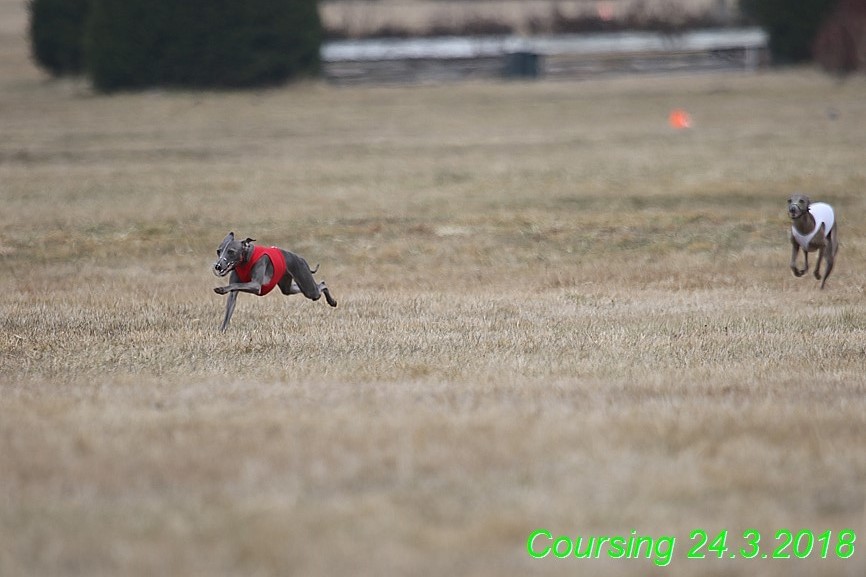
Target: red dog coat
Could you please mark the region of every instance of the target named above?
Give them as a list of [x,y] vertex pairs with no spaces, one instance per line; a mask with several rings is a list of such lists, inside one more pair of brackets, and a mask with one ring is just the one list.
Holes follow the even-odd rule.
[[275,287],[286,272],[286,265],[284,256],[279,248],[272,246],[267,248],[255,245],[251,257],[247,262],[237,265],[234,270],[237,274],[240,281],[246,283],[251,281],[251,271],[256,262],[266,255],[269,257],[273,265],[274,271],[273,276],[267,284],[262,285],[259,292],[259,296],[263,296],[267,294]]

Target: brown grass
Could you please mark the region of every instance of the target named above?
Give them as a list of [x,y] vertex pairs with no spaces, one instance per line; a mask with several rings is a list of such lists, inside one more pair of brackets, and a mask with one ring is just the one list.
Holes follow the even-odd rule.
[[[323,24],[331,35],[343,37],[379,36],[473,34],[493,34],[511,32],[521,34],[556,33],[617,29],[623,27],[650,29],[674,29],[685,26],[727,25],[738,20],[737,0],[568,0],[324,0],[319,3]],[[607,20],[602,20],[600,14],[606,14]]]
[[[864,307],[866,84],[861,78],[841,84],[807,70],[746,75],[347,89],[314,84],[250,93],[148,93],[101,97],[74,81],[49,81],[27,64],[21,2],[0,1],[0,191],[0,290],[0,575],[786,575],[862,575],[866,567],[860,550],[849,560],[686,560],[691,529],[730,530],[732,552],[745,528],[759,527],[769,549],[777,528],[866,532],[866,311]],[[241,296],[230,332],[218,334],[224,301],[209,270],[216,245],[228,229],[297,251],[317,263],[341,305],[336,309],[297,298]],[[789,274],[784,199],[795,188],[832,202],[840,213],[842,249],[826,290]],[[663,569],[646,560],[530,560],[525,538],[537,527],[572,535],[677,535],[674,560]],[[695,119],[692,131],[672,132],[665,120],[672,107],[685,107]]]

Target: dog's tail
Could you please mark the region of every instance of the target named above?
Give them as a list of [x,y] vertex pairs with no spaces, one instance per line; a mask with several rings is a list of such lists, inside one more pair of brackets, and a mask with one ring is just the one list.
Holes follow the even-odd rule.
[[309,269],[311,274],[316,274],[319,268],[320,264],[318,262],[315,268],[316,269]]

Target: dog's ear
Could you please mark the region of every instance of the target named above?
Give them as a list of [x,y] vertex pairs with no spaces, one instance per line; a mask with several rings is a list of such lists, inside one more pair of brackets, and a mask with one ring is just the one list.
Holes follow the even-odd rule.
[[217,254],[218,256],[222,254],[222,252],[226,247],[230,243],[234,240],[234,233],[230,232],[223,240],[219,246],[217,250]]
[[242,245],[245,247],[247,247],[250,243],[255,241],[257,239],[255,239],[248,237],[243,241],[242,240]]

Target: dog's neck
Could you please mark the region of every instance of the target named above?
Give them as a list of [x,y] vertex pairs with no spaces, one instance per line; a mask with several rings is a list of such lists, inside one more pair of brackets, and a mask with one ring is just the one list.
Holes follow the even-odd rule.
[[808,209],[796,218],[792,219],[792,226],[797,232],[803,235],[808,235],[815,229],[816,223],[815,219]]

